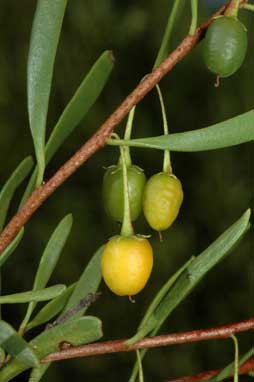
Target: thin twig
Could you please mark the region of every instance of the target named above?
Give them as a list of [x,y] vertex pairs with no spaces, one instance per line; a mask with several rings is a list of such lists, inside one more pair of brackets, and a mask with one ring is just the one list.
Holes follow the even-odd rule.
[[104,146],[106,141],[110,136],[112,132],[134,106],[141,101],[154,86],[159,83],[162,78],[180,61],[190,52],[203,37],[207,28],[216,16],[224,13],[226,6],[221,8],[196,30],[195,34],[191,36],[187,35],[179,45],[159,66],[146,76],[111,115],[102,125],[97,131],[70,159],[45,183],[34,191],[23,206],[11,220],[0,235],[0,255],[11,242],[20,230],[47,198],[67,179],[95,153]]
[[[210,378],[214,377],[220,373],[223,369],[223,368],[220,369],[210,370],[190,376],[186,376],[184,377],[171,380],[166,380],[166,382],[200,382],[209,380]],[[238,374],[240,375],[247,374],[252,371],[254,371],[254,359],[252,356],[251,358],[241,365],[239,368]],[[234,376],[233,375],[232,373],[229,377],[230,377]]]
[[44,363],[66,359],[84,357],[103,354],[134,351],[139,349],[150,348],[186,343],[195,342],[205,340],[227,338],[232,334],[250,330],[254,330],[254,318],[249,319],[241,322],[233,323],[213,328],[190,331],[186,332],[163,335],[152,337],[148,337],[141,340],[130,346],[126,346],[126,339],[120,340],[101,342],[75,347],[62,351],[50,354],[40,362]]

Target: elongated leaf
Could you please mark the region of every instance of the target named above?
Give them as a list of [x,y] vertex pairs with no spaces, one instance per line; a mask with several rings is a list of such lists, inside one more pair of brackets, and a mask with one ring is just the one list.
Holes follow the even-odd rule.
[[[220,382],[227,378],[234,373],[234,369],[235,363],[233,362],[227,366],[218,374],[214,377],[208,380],[210,382]],[[251,348],[251,349],[242,356],[241,357],[239,361],[239,366],[240,366],[245,362],[252,356],[254,355],[254,347]]]
[[169,291],[179,277],[183,272],[190,264],[193,260],[194,261],[195,257],[191,257],[177,272],[176,271],[163,286],[156,295],[155,297],[148,308],[140,324],[138,329],[142,327],[148,320],[162,300]]
[[26,329],[27,331],[35,327],[43,324],[49,321],[62,311],[66,305],[77,283],[73,283],[75,284],[70,285],[61,295],[55,298],[43,307],[37,314],[31,322],[27,325]]
[[[136,334],[126,342],[132,344],[141,339],[151,330],[150,336],[155,336],[158,332],[165,319],[168,317],[173,310],[194,287],[198,281],[197,278],[196,283],[187,285],[187,291],[185,282],[189,275],[188,271],[183,270],[182,274],[177,278],[175,282],[169,290],[168,293],[158,306],[158,310],[163,308],[164,312],[160,311],[164,318],[163,320],[158,320],[158,312],[153,310],[154,314],[147,314],[139,326]],[[230,238],[230,230],[232,234],[230,241],[228,244],[232,248],[228,249],[224,246],[224,250],[230,251],[245,233],[248,227],[248,215],[249,211],[247,211],[241,218],[222,235],[209,247],[202,253],[192,261],[188,265],[187,269],[193,265],[194,269],[196,259],[198,264],[202,256],[205,252],[205,257],[208,257],[209,250],[213,245],[213,250],[216,251],[215,243],[218,243],[218,250],[222,253],[222,257],[226,255],[229,252],[222,252],[223,248],[223,240],[225,245],[227,241],[227,234]],[[135,382],[138,372],[138,366],[136,361],[130,377],[129,382]],[[235,244],[231,245],[233,240],[234,231],[237,231],[237,227],[239,228],[238,235],[236,238]],[[140,351],[140,358],[143,359],[148,350],[147,348]],[[203,277],[199,271],[196,276]],[[179,292],[179,299],[175,296]],[[216,257],[214,264],[219,260]],[[173,298],[171,306],[170,298]],[[207,259],[203,261],[210,261]],[[202,271],[205,271],[204,267]]]
[[[44,358],[48,354],[59,350],[59,344],[64,341],[76,346],[92,342],[99,339],[102,335],[101,322],[98,318],[90,316],[82,317],[51,328],[43,332],[29,343],[29,344],[33,349],[39,359]],[[7,382],[23,371],[27,369],[25,365],[16,360],[13,360],[0,371],[0,382]]]
[[[95,253],[89,262],[87,266],[83,272],[80,278],[76,284],[72,294],[64,308],[63,314],[78,304],[80,301],[82,299],[90,293],[95,293],[97,290],[101,280],[101,256],[104,246],[101,246]],[[39,370],[34,369],[31,374],[31,381],[39,381],[48,368],[50,364],[49,363],[45,369],[45,365],[40,366]],[[75,320],[83,315],[86,311],[88,307],[84,307],[70,317],[67,322],[71,320]]]
[[[191,257],[174,275],[170,277],[170,278],[163,286],[160,290],[155,297],[147,310],[145,315],[140,324],[137,330],[138,335],[140,340],[146,335],[142,335],[142,329],[148,321],[153,319],[152,315],[157,307],[161,302],[165,296],[173,286],[177,280],[183,272],[196,257]],[[138,374],[139,368],[137,360],[133,367],[133,369],[130,377],[129,382],[135,382]],[[142,349],[140,352],[140,356],[141,360],[142,360],[149,349]],[[155,336],[160,328],[156,326],[152,332],[151,331],[151,336]],[[127,342],[130,344],[136,342],[136,335]],[[155,325],[156,325],[156,321],[154,321]]]
[[126,145],[136,147],[151,148],[155,149],[177,151],[192,152],[219,149],[237,145],[254,140],[254,110],[250,111],[233,118],[208,127],[187,132],[154,137],[129,140],[126,141],[111,139],[107,142],[112,145]]
[[38,185],[42,182],[45,165],[45,133],[48,107],[55,57],[67,1],[68,0],[38,0],[36,11],[34,18],[31,37],[29,52],[27,74],[28,108],[30,127],[33,139],[38,166]]
[[[63,313],[75,306],[79,301],[90,293],[95,293],[97,290],[101,281],[101,256],[104,246],[101,246],[95,253],[86,267],[81,276],[65,308]],[[85,307],[82,309],[73,316],[74,318],[80,317],[84,314],[87,308]]]
[[100,320],[96,317],[91,316],[81,317],[75,319],[56,326],[43,332],[29,343],[35,349],[37,354],[40,359],[51,353],[59,350],[59,344],[63,341],[70,343],[74,346],[78,346],[83,344],[92,342],[101,338],[102,334],[102,325]]
[[25,292],[8,295],[2,296],[0,296],[0,304],[11,304],[33,302],[45,301],[50,300],[60,295],[64,292],[66,288],[65,285],[64,285],[58,284],[60,285],[57,285],[40,290],[32,291]]
[[247,210],[238,221],[237,221],[229,228],[214,242],[203,252],[190,263],[186,270],[182,273],[168,293],[163,299],[154,312],[148,319],[139,329],[136,335],[129,340],[128,345],[135,342],[156,328],[156,329],[160,328],[169,315],[190,292],[205,275],[210,270],[220,261],[226,256],[244,234],[249,226],[250,210]]
[[[156,295],[155,297],[149,306],[137,330],[138,333],[139,331],[140,339],[142,338],[140,330],[142,330],[142,328],[145,324],[151,317],[157,307],[161,302],[162,300],[169,291],[179,277],[194,259],[196,257],[192,257],[174,274],[169,279],[163,286]],[[136,361],[133,368],[129,382],[134,382],[136,379],[139,370],[139,366],[137,361]],[[149,349],[144,349],[140,351],[140,359],[142,360],[148,350]],[[157,334],[156,333],[159,328],[152,332],[152,336]],[[132,343],[132,341],[135,342],[135,339],[130,339],[128,342]]]
[[12,241],[6,248],[2,253],[0,256],[0,267],[3,265],[12,254],[15,250],[20,242],[23,236],[24,232],[24,228],[23,227]]
[[[68,104],[64,110],[52,132],[46,145],[46,164],[48,164],[58,149],[78,125],[92,106],[98,98],[106,83],[113,68],[114,60],[112,53],[109,51],[105,51],[98,59],[84,79]],[[37,167],[33,173],[21,201],[20,206],[22,206],[35,187],[37,175]]]
[[14,193],[19,186],[27,176],[31,170],[33,165],[33,160],[31,156],[29,156],[22,161],[15,170],[2,188],[0,195],[0,231],[2,231],[5,221],[9,206],[10,203]]
[[24,365],[30,367],[35,367],[39,365],[38,359],[31,347],[23,338],[18,335],[14,328],[12,328],[9,324],[2,320],[0,320],[0,344],[3,349],[7,352],[14,357]]
[[[60,222],[57,227],[54,231],[49,240],[41,258],[39,266],[36,274],[34,283],[33,290],[41,289],[45,287],[52,274],[54,270],[63,248],[70,233],[73,221],[71,213],[64,218]],[[28,307],[28,309],[22,327],[27,324],[36,305],[36,302],[31,302]]]
[[114,60],[112,53],[109,51],[105,51],[95,63],[80,85],[63,112],[52,132],[46,146],[46,161],[48,162],[65,140],[80,122],[85,115],[98,98],[106,83],[113,68]]

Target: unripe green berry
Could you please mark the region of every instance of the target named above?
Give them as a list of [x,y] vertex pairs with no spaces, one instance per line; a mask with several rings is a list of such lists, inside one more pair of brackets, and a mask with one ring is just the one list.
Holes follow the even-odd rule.
[[206,65],[210,71],[222,77],[228,77],[237,71],[242,64],[246,54],[247,46],[247,34],[245,26],[235,17],[221,16],[214,20],[207,30],[204,43],[204,57]]

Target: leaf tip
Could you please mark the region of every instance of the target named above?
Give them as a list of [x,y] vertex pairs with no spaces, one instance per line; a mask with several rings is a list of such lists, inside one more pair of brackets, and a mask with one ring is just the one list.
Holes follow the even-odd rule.
[[248,208],[244,213],[242,217],[243,217],[243,218],[246,222],[247,225],[250,225],[249,220],[250,220],[251,212],[251,208]]
[[32,155],[30,155],[25,159],[26,161],[29,165],[29,168],[31,165],[31,168],[34,164],[34,160]]
[[107,50],[107,54],[108,54],[110,61],[111,59],[112,64],[115,64],[115,57],[112,50]]
[[245,213],[248,218],[250,218],[251,212],[251,208],[248,208]]
[[71,227],[73,223],[73,217],[72,213],[70,213],[66,215],[64,219],[66,220],[64,221],[67,221],[70,225]]
[[98,326],[99,330],[99,338],[102,338],[103,336],[103,327],[102,322],[99,318]]

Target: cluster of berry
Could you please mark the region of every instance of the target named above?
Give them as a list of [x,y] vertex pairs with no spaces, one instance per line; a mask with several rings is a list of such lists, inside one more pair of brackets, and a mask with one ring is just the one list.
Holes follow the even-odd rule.
[[[128,187],[128,191],[131,220],[135,221],[140,214],[143,206],[144,216],[152,228],[160,232],[170,227],[176,218],[183,200],[183,192],[181,182],[172,174],[161,172],[154,175],[146,182],[146,178],[142,169],[134,165],[130,165],[127,169]],[[153,251],[148,239],[141,235],[137,235],[123,236],[119,235],[111,238],[105,247],[102,257],[102,274],[106,283],[111,290],[118,295],[134,295],[140,292],[144,287],[147,282],[151,272],[153,264]],[[121,165],[109,167],[104,176],[102,190],[104,207],[109,217],[122,223],[124,214],[124,203],[123,170]]]

